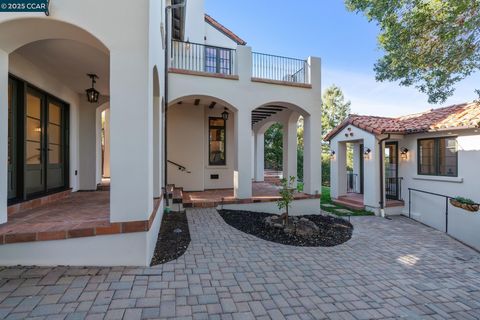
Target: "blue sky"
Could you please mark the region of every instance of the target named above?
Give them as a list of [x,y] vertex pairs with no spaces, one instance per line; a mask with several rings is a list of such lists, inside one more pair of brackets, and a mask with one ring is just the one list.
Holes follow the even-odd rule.
[[476,98],[474,89],[479,87],[480,77],[479,72],[458,84],[456,94],[442,105],[429,105],[426,96],[420,93],[414,88],[406,88],[390,82],[379,83],[375,81],[373,67],[375,62],[382,54],[377,45],[378,28],[375,24],[369,23],[363,15],[347,12],[342,0],[306,0],[298,1],[276,0],[206,0],[206,12],[247,41],[254,51],[301,58],[317,56],[322,58],[322,79],[324,88],[332,84],[340,85],[347,99],[352,101],[352,113],[392,116],[412,113],[446,105],[471,101]]

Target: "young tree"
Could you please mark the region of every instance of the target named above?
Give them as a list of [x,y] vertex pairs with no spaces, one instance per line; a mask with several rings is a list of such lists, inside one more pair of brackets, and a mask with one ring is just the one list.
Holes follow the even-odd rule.
[[294,199],[294,195],[295,191],[294,184],[296,180],[296,177],[292,176],[288,179],[285,178],[281,180],[281,185],[282,187],[279,192],[280,198],[277,203],[279,210],[285,209],[286,211],[281,216],[284,221],[284,225],[288,225],[289,215],[289,209]]
[[347,118],[351,111],[351,101],[345,101],[345,97],[341,89],[337,85],[332,85],[325,90],[322,97],[323,102],[322,125],[322,135],[325,135],[342,122]]
[[[422,92],[427,94],[431,103],[442,103],[455,92],[455,84],[480,69],[480,0],[388,0],[384,1],[370,0],[346,0],[346,5],[349,10],[357,12],[363,12],[369,21],[376,21],[381,31],[377,41],[386,54],[375,64],[376,78],[380,81],[399,81],[402,86],[414,86]],[[480,95],[480,89],[475,91]]]

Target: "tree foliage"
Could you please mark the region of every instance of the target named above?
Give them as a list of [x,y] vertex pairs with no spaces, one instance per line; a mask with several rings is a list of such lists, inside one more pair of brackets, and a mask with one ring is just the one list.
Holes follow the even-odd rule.
[[322,135],[324,136],[347,118],[351,111],[351,101],[346,101],[343,93],[341,89],[336,85],[332,85],[325,90],[322,97],[323,102],[322,123]]
[[[442,103],[455,92],[455,84],[480,69],[480,0],[346,0],[347,8],[352,11],[363,12],[368,19],[377,23],[381,30],[378,40],[380,47],[385,51],[385,55],[377,61],[375,68],[377,81],[399,81],[402,86],[414,86],[422,92],[427,94],[431,103]],[[480,91],[476,91],[480,96]]]
[[265,147],[264,151],[265,163],[265,168],[275,170],[282,170],[283,156],[283,125],[276,123],[271,126],[265,133],[264,138]]

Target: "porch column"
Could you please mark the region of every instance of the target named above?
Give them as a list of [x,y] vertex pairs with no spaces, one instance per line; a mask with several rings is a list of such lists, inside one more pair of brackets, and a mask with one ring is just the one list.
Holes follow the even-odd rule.
[[347,160],[346,153],[347,149],[345,143],[332,140],[330,146],[330,150],[335,152],[335,155],[331,158],[330,174],[331,196],[332,198],[337,199],[338,197],[346,195],[347,191],[347,186],[346,182],[347,178],[346,161]]
[[130,48],[120,48],[111,52],[110,97],[110,163],[111,181],[110,204],[110,222],[147,221],[153,209],[153,177],[152,140],[153,131],[151,125],[153,112],[149,106],[149,72],[148,62],[140,59],[134,59]]
[[257,132],[254,137],[255,141],[255,160],[254,164],[255,168],[255,174],[254,178],[256,182],[263,182],[264,180],[264,133]]
[[321,129],[321,108],[319,107],[313,114],[304,118],[304,192],[308,194],[313,195],[321,193],[321,143],[322,136]]
[[6,223],[8,218],[7,214],[8,192],[8,139],[8,54],[2,50],[0,50],[0,163],[3,165],[0,165],[0,224]]
[[287,120],[283,125],[284,130],[283,131],[283,177],[288,180],[291,176],[296,177],[294,185],[296,188],[298,178],[297,175],[298,174],[297,169],[297,124],[299,116],[297,113],[293,112]]
[[105,125],[104,130],[105,138],[104,161],[103,166],[104,170],[103,175],[107,178],[111,177],[110,176],[110,109],[106,109],[105,112]]
[[379,214],[380,190],[380,154],[382,151],[375,136],[370,134],[364,141],[364,150],[370,149],[370,153],[365,155],[364,156],[364,183],[365,187],[364,194],[364,203],[367,208],[368,209],[375,212],[375,213]]
[[252,153],[251,138],[251,111],[247,108],[243,108],[235,113],[235,158],[234,181],[234,197],[238,199],[246,199],[252,197],[252,181],[251,177],[252,169],[252,158],[251,151]]

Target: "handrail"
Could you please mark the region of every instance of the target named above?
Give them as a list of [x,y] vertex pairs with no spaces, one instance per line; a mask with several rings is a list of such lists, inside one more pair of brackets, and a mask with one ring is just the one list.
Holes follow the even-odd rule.
[[175,162],[168,160],[167,161],[167,162],[177,167],[179,171],[185,172],[190,174],[191,172],[192,171],[188,171],[186,167]]
[[[445,198],[445,219],[446,227],[445,225],[446,231],[444,232],[448,233],[449,212],[449,200],[451,199],[455,199],[455,197],[453,197],[446,195],[441,194],[422,190],[411,188],[409,188],[409,217],[411,220],[411,207],[412,203],[411,196],[412,191],[431,195]],[[480,204],[473,204],[476,205],[480,205]]]

